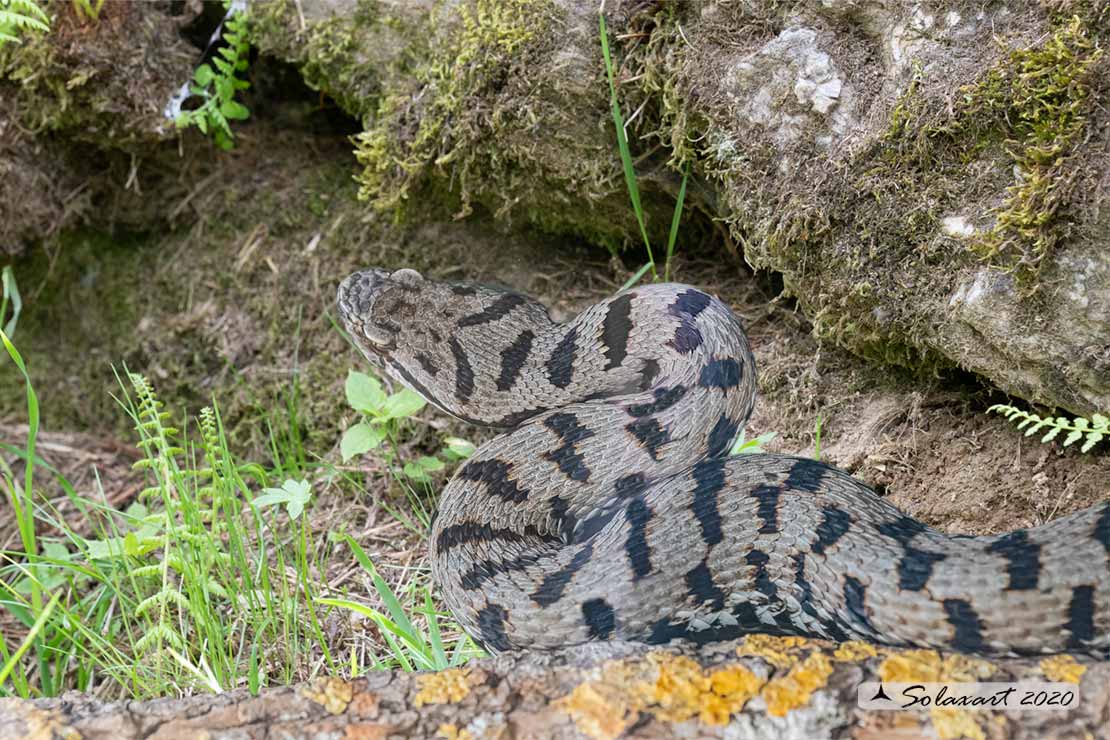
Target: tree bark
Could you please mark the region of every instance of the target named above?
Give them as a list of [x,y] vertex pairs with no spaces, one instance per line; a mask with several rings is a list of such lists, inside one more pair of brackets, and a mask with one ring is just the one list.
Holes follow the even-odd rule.
[[[1058,655],[1040,659],[987,660],[926,650],[878,650],[861,643],[832,644],[795,638],[751,637],[701,648],[657,648],[617,643],[589,645],[554,654],[513,653],[437,673],[373,672],[353,681],[325,677],[297,686],[264,689],[257,697],[242,689],[218,695],[107,703],[76,693],[45,700],[0,699],[0,737],[222,738],[305,737],[581,738],[740,737],[844,738],[925,737],[954,738],[1110,738],[1110,663]],[[857,708],[857,686],[867,682],[1053,681],[1075,684],[1079,701],[1066,711],[983,711],[951,708],[901,711],[865,711]]]

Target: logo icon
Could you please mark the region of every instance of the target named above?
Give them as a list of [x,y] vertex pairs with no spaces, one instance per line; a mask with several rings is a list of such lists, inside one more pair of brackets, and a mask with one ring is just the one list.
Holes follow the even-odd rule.
[[879,683],[877,692],[871,697],[871,701],[878,701],[880,700],[891,701],[890,697],[884,691],[882,683]]

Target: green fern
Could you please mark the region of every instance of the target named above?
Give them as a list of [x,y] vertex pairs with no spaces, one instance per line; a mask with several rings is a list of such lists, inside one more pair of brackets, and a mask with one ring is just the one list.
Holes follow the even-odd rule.
[[45,32],[49,30],[50,18],[42,9],[35,0],[0,0],[0,46],[7,42],[20,43],[22,34],[28,31]]
[[229,121],[249,118],[249,110],[235,98],[239,91],[248,89],[250,83],[237,75],[248,68],[248,58],[250,47],[246,31],[246,16],[240,12],[231,12],[225,23],[222,38],[224,45],[219,48],[210,65],[206,63],[199,65],[194,74],[194,84],[188,87],[192,95],[204,99],[197,109],[180,112],[175,121],[177,128],[195,126],[204,134],[211,134],[216,144],[227,151],[234,147],[234,138]]
[[1062,432],[1068,432],[1062,446],[1067,447],[1083,438],[1084,442],[1079,451],[1084,453],[1089,452],[1097,443],[1110,436],[1110,419],[1098,413],[1092,415],[1090,419],[1082,417],[1074,417],[1070,420],[1065,417],[1044,417],[1004,404],[997,404],[990,407],[988,411],[1002,414],[1009,420],[1016,423],[1019,430],[1024,429],[1027,437],[1047,428],[1048,430],[1041,438],[1042,444],[1053,440]]

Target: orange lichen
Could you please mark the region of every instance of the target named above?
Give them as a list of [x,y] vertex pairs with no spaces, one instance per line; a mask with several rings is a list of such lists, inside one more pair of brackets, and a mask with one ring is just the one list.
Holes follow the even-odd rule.
[[437,736],[449,740],[473,740],[473,734],[465,728],[459,728],[454,724],[444,723],[439,726],[437,730]]
[[[981,659],[957,654],[942,657],[935,650],[907,650],[889,655],[879,666],[878,673],[881,680],[888,682],[925,683],[936,682],[970,682],[983,680],[990,677],[996,670],[993,664]],[[932,708],[929,713],[932,726],[940,740],[953,740],[966,737],[972,740],[985,740],[985,733],[979,719],[989,718],[991,714],[983,712],[974,714],[963,709],[947,708]]]
[[322,677],[310,682],[300,690],[302,695],[311,700],[323,706],[330,714],[337,715],[345,712],[353,697],[354,693],[352,685],[348,682],[334,677]]
[[636,720],[645,703],[636,688],[649,669],[645,661],[608,661],[600,667],[600,677],[580,684],[568,696],[556,701],[556,705],[571,716],[579,730],[588,736],[597,740],[617,738]]
[[660,721],[681,722],[695,718],[707,725],[723,725],[753,697],[764,684],[764,680],[743,666],[733,665],[707,671],[691,658],[664,652],[651,652],[644,659],[611,661],[601,666],[599,678],[581,684],[557,704],[573,718],[579,730],[594,739],[618,738],[644,711]]
[[838,645],[832,657],[839,662],[859,662],[878,655],[878,651],[872,644],[856,641],[847,641]]
[[918,649],[903,651],[891,654],[879,665],[878,673],[881,680],[889,682],[933,682],[956,681],[977,681],[990,677],[995,671],[994,665],[985,660],[961,654],[951,654],[942,658],[936,650]]
[[972,713],[962,709],[942,708],[935,708],[930,711],[931,722],[939,740],[957,740],[962,737],[971,740],[985,740],[986,736],[983,728]]
[[827,681],[833,670],[832,661],[822,652],[813,652],[800,663],[791,668],[786,676],[768,682],[761,693],[767,704],[768,713],[773,716],[783,717],[791,710],[808,704],[813,692],[826,685]]
[[1081,678],[1087,669],[1073,657],[1065,654],[1044,657],[1040,662],[1040,668],[1044,676],[1051,681],[1079,684]]
[[417,680],[419,691],[414,700],[414,705],[419,708],[427,704],[447,704],[459,702],[470,693],[471,673],[469,668],[455,668],[418,676]]
[[787,669],[797,664],[803,652],[807,652],[819,643],[799,637],[783,637],[759,634],[750,634],[745,636],[743,641],[736,651],[739,656],[752,656],[761,658],[777,668]]
[[837,646],[831,656],[819,651],[830,643],[798,637],[782,637],[755,634],[747,636],[737,650],[737,655],[762,658],[776,668],[789,671],[786,675],[769,681],[760,691],[768,707],[768,712],[774,716],[783,716],[791,710],[808,704],[813,692],[827,684],[835,662],[860,662],[878,655],[878,650],[872,645],[856,641],[847,641]]

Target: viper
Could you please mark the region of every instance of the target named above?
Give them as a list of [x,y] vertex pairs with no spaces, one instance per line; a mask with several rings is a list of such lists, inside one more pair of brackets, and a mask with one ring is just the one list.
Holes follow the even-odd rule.
[[568,323],[554,322],[543,305],[514,291],[428,280],[415,271],[368,269],[349,276],[338,289],[338,310],[351,338],[369,361],[446,413],[470,423],[502,430],[460,467],[443,491],[430,537],[431,570],[448,606],[464,630],[489,651],[552,649],[593,640],[619,639],[651,643],[722,640],[756,632],[1007,655],[1073,651],[1105,655],[1110,647],[1110,502],[1035,527],[986,537],[947,535],[907,516],[852,476],[832,466],[803,457],[763,454],[729,455],[731,446],[751,415],[756,397],[756,367],[740,320],[722,301],[691,286],[664,282],[636,287],[597,302]]

